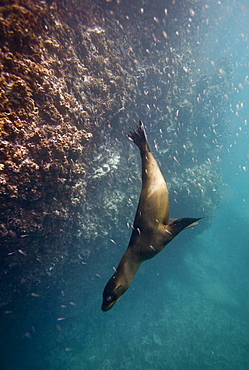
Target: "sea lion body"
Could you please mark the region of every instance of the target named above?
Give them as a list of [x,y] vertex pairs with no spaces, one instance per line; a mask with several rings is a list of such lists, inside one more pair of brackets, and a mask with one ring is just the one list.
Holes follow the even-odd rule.
[[140,121],[140,126],[130,134],[130,139],[139,147],[142,160],[142,188],[134,222],[133,229],[129,244],[115,272],[106,285],[103,294],[102,310],[108,312],[129,287],[136,273],[142,262],[153,257],[158,253],[182,230],[195,224],[198,218],[169,219],[169,196],[166,182],[154,157],[149,148],[145,131],[143,124]]

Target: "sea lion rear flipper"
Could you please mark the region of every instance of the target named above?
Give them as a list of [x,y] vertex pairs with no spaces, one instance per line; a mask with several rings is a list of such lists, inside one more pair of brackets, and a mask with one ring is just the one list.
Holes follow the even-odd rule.
[[128,135],[129,139],[133,141],[138,147],[141,151],[150,151],[147,139],[147,134],[146,136],[145,128],[142,122],[140,120],[139,122],[139,126],[134,131],[130,132],[130,135]]

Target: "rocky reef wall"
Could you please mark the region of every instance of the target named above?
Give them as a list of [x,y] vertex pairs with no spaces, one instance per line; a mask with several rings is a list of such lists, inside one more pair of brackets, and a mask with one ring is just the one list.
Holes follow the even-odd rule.
[[213,211],[219,202],[220,175],[219,170],[219,154],[222,149],[223,131],[226,125],[228,107],[227,96],[231,83],[231,71],[228,60],[220,61],[220,65],[207,64],[201,69],[197,69],[201,58],[197,28],[203,12],[195,2],[183,2],[180,13],[173,1],[166,9],[164,2],[157,2],[156,11],[152,2],[88,1],[21,1],[5,1],[0,10],[0,47],[0,103],[1,153],[0,176],[1,220],[0,224],[2,273],[0,305],[4,306],[12,301],[14,294],[31,294],[44,278],[56,280],[63,275],[64,266],[79,256],[78,263],[90,255],[109,248],[109,242],[118,233],[119,237],[126,236],[125,224],[131,225],[140,187],[138,153],[126,139],[126,135],[140,119],[144,120],[153,149],[169,182],[174,215],[182,216],[183,209],[191,209],[193,214],[186,216],[206,216],[206,223],[201,230],[212,221]]

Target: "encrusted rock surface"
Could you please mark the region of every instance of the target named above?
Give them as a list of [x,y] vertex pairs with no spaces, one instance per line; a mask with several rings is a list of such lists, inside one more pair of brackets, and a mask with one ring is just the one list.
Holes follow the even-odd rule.
[[[9,1],[1,9],[1,48],[0,61],[1,75],[0,79],[1,95],[0,105],[1,109],[0,123],[1,131],[1,181],[0,185],[1,199],[1,254],[5,262],[3,274],[15,292],[20,289],[20,281],[26,284],[30,279],[30,285],[42,275],[51,274],[55,264],[60,271],[59,263],[68,256],[72,242],[77,235],[85,209],[87,177],[88,169],[91,165],[88,160],[89,144],[93,137],[97,140],[99,134],[97,128],[116,111],[124,108],[126,97],[132,89],[125,72],[122,68],[122,62],[105,35],[105,30],[92,24],[93,19],[81,23],[73,28],[69,27],[70,16],[67,12],[68,8],[43,2]],[[91,15],[91,8],[86,1],[87,16]],[[3,299],[3,305],[10,298],[8,289],[7,300]],[[18,271],[12,266],[19,266]],[[86,12],[82,6],[81,13]]]

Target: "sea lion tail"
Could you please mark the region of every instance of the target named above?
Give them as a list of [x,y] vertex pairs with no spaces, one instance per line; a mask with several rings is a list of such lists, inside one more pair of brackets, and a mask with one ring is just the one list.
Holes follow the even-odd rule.
[[150,151],[144,125],[141,121],[139,121],[139,125],[137,128],[130,132],[130,135],[128,135],[129,139],[135,143],[141,151]]

